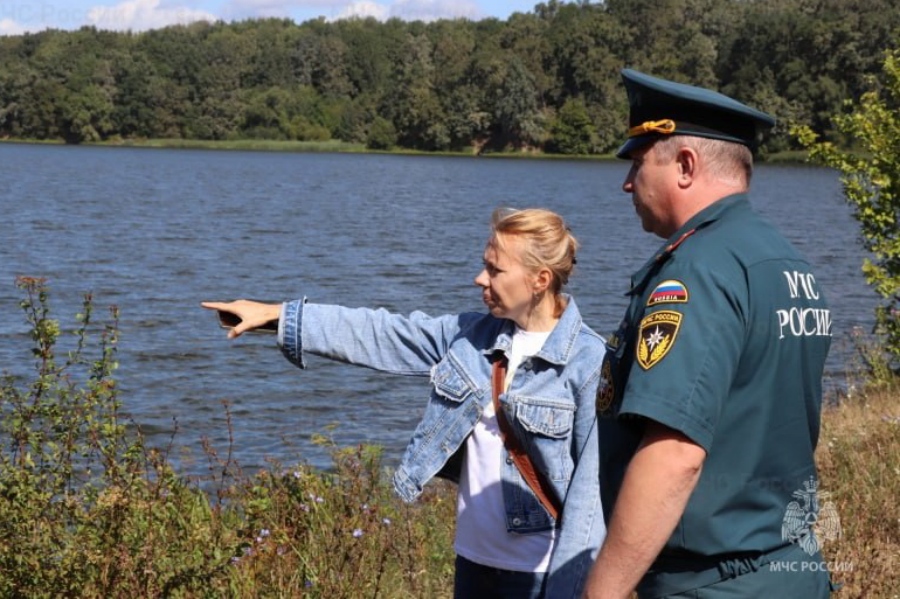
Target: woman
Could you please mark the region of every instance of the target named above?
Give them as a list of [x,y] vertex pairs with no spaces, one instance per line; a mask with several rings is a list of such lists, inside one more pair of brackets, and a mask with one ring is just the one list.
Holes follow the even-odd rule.
[[[600,503],[594,405],[604,350],[603,340],[584,324],[573,299],[562,292],[575,263],[576,242],[560,216],[549,211],[497,209],[493,213],[491,235],[484,251],[484,268],[475,281],[491,314],[469,313],[431,318],[418,311],[404,317],[381,310],[357,309],[307,303],[305,299],[276,305],[244,301],[202,304],[207,308],[229,312],[242,320],[229,333],[230,338],[277,321],[281,349],[289,360],[304,369],[303,352],[397,374],[430,376],[432,388],[428,404],[394,476],[395,489],[404,500],[413,501],[432,477],[441,476],[458,482],[455,593],[457,599],[486,596],[515,599],[578,597],[605,530]],[[517,446],[528,457],[516,456]]]

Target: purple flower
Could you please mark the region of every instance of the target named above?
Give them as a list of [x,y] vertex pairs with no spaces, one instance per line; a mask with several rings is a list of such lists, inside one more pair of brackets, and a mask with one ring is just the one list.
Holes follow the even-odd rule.
[[383,518],[382,523],[387,526],[391,525],[392,521],[388,518]]
[[357,528],[352,533],[354,538],[358,538],[362,537],[364,533],[361,529]]

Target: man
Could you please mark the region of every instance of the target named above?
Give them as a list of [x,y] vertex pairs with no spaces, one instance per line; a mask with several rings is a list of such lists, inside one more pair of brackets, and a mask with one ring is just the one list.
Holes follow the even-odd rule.
[[822,373],[831,338],[831,317],[819,285],[807,262],[779,232],[753,212],[747,196],[752,169],[752,152],[761,133],[775,124],[773,118],[723,95],[627,70],[622,72],[630,103],[630,136],[617,155],[633,162],[622,189],[630,193],[644,229],[667,241],[633,277],[628,312],[609,344],[597,404],[603,502],[609,524],[607,538],[593,567],[585,596],[591,598],[627,598],[635,588],[640,597],[816,598],[829,596],[829,578],[810,525],[817,517],[815,450],[819,431]]

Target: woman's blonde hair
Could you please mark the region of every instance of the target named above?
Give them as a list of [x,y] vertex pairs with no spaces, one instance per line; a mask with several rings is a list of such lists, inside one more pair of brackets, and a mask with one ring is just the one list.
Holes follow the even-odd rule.
[[576,254],[579,244],[561,216],[549,210],[536,208],[519,210],[508,208],[496,208],[492,214],[491,225],[492,236],[488,244],[502,248],[504,244],[504,238],[518,238],[522,243],[522,261],[525,266],[535,271],[547,267],[554,277],[549,290],[557,296],[567,283],[576,261]]

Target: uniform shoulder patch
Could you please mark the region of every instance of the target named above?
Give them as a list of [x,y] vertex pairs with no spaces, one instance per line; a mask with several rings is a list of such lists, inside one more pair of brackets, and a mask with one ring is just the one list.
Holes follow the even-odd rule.
[[597,390],[595,402],[595,410],[598,417],[609,416],[615,397],[615,392],[612,374],[610,358],[607,354],[604,359],[601,370],[601,379]]
[[650,295],[647,302],[647,307],[665,303],[687,303],[689,299],[689,294],[686,286],[680,281],[672,279],[664,281],[656,286]]
[[673,346],[680,328],[683,317],[681,313],[673,311],[663,310],[648,315],[642,319],[640,323],[636,353],[637,362],[644,370],[648,370],[657,364],[666,356]]

